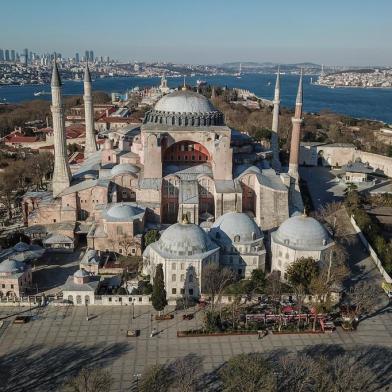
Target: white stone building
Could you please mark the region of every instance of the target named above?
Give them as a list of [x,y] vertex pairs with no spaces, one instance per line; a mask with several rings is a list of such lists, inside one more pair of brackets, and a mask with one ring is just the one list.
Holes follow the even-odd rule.
[[297,260],[302,257],[311,257],[317,261],[325,261],[329,254],[328,250],[334,243],[323,225],[314,218],[302,215],[295,215],[284,222],[279,228],[271,234],[271,251],[272,255],[271,270],[280,272],[282,280],[286,280],[286,272],[288,267]]
[[79,269],[71,276],[69,276],[65,284],[63,285],[62,290],[64,300],[67,300],[71,303],[77,305],[85,304],[89,304],[93,305],[95,301],[95,295],[99,287],[100,280],[100,276],[91,275],[83,269]]
[[209,262],[219,262],[219,246],[214,243],[209,237],[205,231],[195,224],[187,223],[177,223],[172,225],[164,231],[161,237],[158,241],[151,244],[146,248],[143,254],[143,273],[150,276],[151,283],[153,283],[157,265],[162,263],[167,296],[170,298],[177,298],[185,296],[194,297],[198,297],[201,292],[201,279],[203,267]]

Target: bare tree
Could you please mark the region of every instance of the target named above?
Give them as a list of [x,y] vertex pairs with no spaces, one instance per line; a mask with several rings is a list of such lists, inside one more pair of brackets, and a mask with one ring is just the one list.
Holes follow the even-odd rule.
[[376,306],[377,302],[377,298],[379,294],[379,290],[373,285],[365,282],[359,282],[352,288],[348,294],[348,300],[350,306],[348,310],[348,314],[351,319],[351,324],[355,321],[359,322],[359,319],[364,315],[371,312]]
[[282,292],[282,284],[279,272],[277,271],[272,271],[267,277],[266,290],[267,294],[273,296],[271,297],[275,300],[280,300]]
[[350,226],[347,220],[347,214],[343,202],[331,202],[320,208],[315,214],[315,218],[322,222],[328,229],[331,234],[333,239],[340,241],[346,240],[350,232]]
[[221,268],[218,263],[212,262],[203,266],[202,275],[202,292],[210,295],[211,299],[210,309],[213,313],[215,311],[217,303],[220,301],[224,288],[234,280],[234,274],[230,269],[226,268]]
[[62,389],[65,392],[110,392],[113,380],[108,371],[100,369],[91,369],[83,368],[76,376],[67,380]]
[[258,391],[269,392],[276,391],[275,377],[269,364],[263,357],[261,353],[253,353],[249,354],[241,354],[233,357],[219,370],[219,376],[222,382],[222,391],[231,392],[254,392]]
[[183,392],[192,392],[196,390],[197,381],[201,374],[202,368],[202,361],[200,357],[194,354],[189,354],[182,358],[177,359],[170,365],[170,369],[173,374],[173,386],[176,391]]
[[119,246],[124,249],[124,253],[125,255],[129,255],[132,248],[136,248],[139,244],[134,237],[126,236],[124,236],[119,242]]
[[167,367],[163,365],[153,365],[146,368],[143,373],[139,382],[138,389],[141,392],[160,392],[168,390],[171,382],[170,377],[170,373]]

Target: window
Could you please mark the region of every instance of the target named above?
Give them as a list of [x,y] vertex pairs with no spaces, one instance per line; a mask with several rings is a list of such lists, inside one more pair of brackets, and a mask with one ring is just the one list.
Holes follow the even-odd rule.
[[172,281],[175,282],[176,280],[176,274],[172,274]]
[[2,288],[5,288],[5,284],[2,284]]
[[12,284],[10,286],[12,290],[14,287],[14,285]]
[[185,289],[183,288],[181,288],[180,291],[181,294],[184,294],[185,293]]
[[184,263],[181,263],[180,267],[182,271],[184,268]]
[[185,275],[183,274],[181,274],[180,279],[181,282],[184,282],[185,280]]
[[123,227],[121,226],[117,226],[117,233],[118,235],[122,235],[123,233]]
[[242,275],[242,269],[238,269],[238,275]]
[[172,270],[175,270],[176,268],[176,263],[172,263]]
[[172,294],[176,294],[176,288],[172,288]]
[[122,249],[120,247],[119,252],[121,255],[122,253]]
[[108,300],[110,302],[112,302],[112,297],[109,297]]

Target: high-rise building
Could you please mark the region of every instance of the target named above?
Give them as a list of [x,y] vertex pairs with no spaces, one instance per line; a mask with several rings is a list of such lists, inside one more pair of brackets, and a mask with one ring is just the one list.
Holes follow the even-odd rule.
[[10,61],[10,54],[8,49],[6,49],[5,52],[5,61]]
[[0,61],[4,61],[4,50],[2,49],[0,49]]
[[10,58],[12,62],[15,62],[16,57],[15,56],[15,50],[11,50],[11,54]]
[[23,61],[26,66],[28,62],[28,50],[26,47],[23,52],[24,60],[25,61]]
[[89,52],[89,60],[91,63],[94,62],[94,53],[91,49]]
[[87,49],[85,52],[85,61],[89,61],[89,52]]
[[79,53],[76,53],[75,56],[75,62],[78,63],[79,63]]
[[33,58],[33,54],[31,50],[29,53],[29,59],[31,62]]

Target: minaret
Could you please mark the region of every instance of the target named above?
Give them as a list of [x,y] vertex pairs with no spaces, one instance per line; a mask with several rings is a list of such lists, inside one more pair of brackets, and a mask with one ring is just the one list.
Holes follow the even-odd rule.
[[273,104],[273,110],[272,131],[271,138],[272,160],[272,166],[274,170],[281,171],[281,165],[279,157],[279,141],[278,136],[279,120],[280,98],[280,70],[278,66],[278,68],[276,80],[274,97]]
[[97,151],[97,147],[96,142],[94,128],[94,114],[92,96],[92,87],[90,71],[89,70],[87,62],[86,64],[84,76],[84,95],[85,121],[85,151],[84,153],[86,158],[93,153]]
[[301,68],[301,72],[295,106],[295,114],[292,118],[292,128],[291,143],[289,165],[289,169],[288,174],[297,179],[299,176],[298,172],[299,162],[300,142],[301,136],[301,127],[303,120],[302,116],[303,94],[302,79],[303,77]]
[[56,60],[55,58],[53,69],[51,84],[52,102],[51,109],[53,121],[54,141],[54,169],[52,182],[53,196],[56,197],[65,189],[70,186],[71,174],[68,162],[66,140],[64,124],[64,110],[62,102],[61,89],[61,82]]

